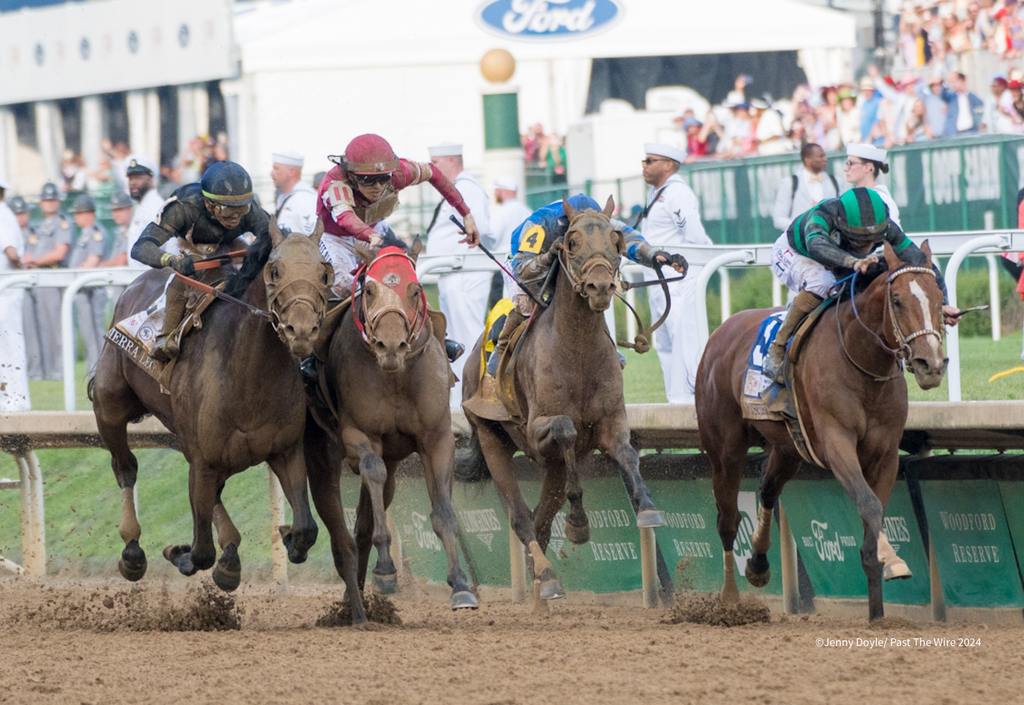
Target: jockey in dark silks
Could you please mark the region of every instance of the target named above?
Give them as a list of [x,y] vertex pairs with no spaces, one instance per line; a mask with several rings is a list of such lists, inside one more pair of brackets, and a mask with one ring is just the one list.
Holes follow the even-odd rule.
[[[927,266],[927,257],[889,217],[888,207],[874,189],[858,187],[847,191],[839,197],[824,200],[795,218],[785,233],[785,238],[780,237],[773,254],[773,271],[782,282],[797,293],[771,346],[763,368],[764,374],[783,384],[783,366],[787,342],[804,318],[824,300],[836,279],[852,272],[870,277],[884,270],[884,261],[871,253],[882,243],[888,242],[904,262],[913,266]],[[944,281],[940,271],[935,268],[938,285],[943,293],[944,314],[948,325],[956,325],[956,309],[948,306]]]
[[[537,209],[513,231],[510,256],[511,269],[518,280],[536,297],[540,297],[544,280],[557,256],[557,249],[552,249],[552,244],[564,236],[570,226],[563,202],[559,200]],[[497,345],[488,360],[484,377],[477,393],[487,404],[499,403],[495,389],[495,378],[499,361],[513,333],[530,314],[532,303],[528,295],[513,284],[516,290],[512,297],[513,305],[504,320],[498,319],[492,327],[491,335],[496,338]],[[612,219],[613,226],[624,234],[625,246],[624,255],[632,261],[650,267],[659,264],[669,264],[678,272],[685,273],[687,266],[684,256],[654,249],[639,232],[620,221]],[[567,198],[569,205],[577,211],[592,210],[601,211],[599,204],[587,195],[580,193]]]

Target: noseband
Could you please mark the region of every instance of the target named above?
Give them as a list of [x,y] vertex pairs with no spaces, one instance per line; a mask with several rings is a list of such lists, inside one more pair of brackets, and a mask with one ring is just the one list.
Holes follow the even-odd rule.
[[[282,341],[286,343],[281,330],[282,320],[288,309],[295,303],[303,303],[309,306],[317,315],[318,319],[322,321],[327,302],[327,293],[324,287],[319,286],[314,282],[298,277],[294,277],[281,284],[273,282],[269,274],[270,270],[269,266],[264,268],[263,277],[266,290],[268,307],[271,325]],[[297,292],[286,298],[282,295],[287,291],[296,288],[300,288],[312,293]]]
[[854,316],[858,323],[875,338],[879,346],[894,357],[897,364],[897,371],[887,376],[880,376],[865,369],[854,360],[846,347],[843,333],[841,329],[838,314],[836,318],[840,344],[847,359],[862,373],[879,382],[889,381],[902,374],[903,364],[913,373],[913,368],[909,361],[912,353],[910,343],[920,337],[927,335],[934,335],[942,343],[941,329],[925,328],[907,334],[903,332],[895,313],[892,292],[892,283],[903,274],[927,274],[934,278],[936,273],[929,267],[907,265],[899,268],[889,274],[886,280],[886,307],[885,314],[891,321],[893,335],[897,346],[891,348],[877,332],[864,323],[857,308],[855,293],[856,272],[851,276],[850,291],[850,299]]
[[[584,298],[588,298],[585,290],[586,280],[591,273],[598,269],[603,269],[608,272],[612,280],[612,293],[616,294],[621,291],[621,273],[618,265],[620,256],[616,253],[614,261],[609,260],[602,252],[595,253],[587,258],[576,272],[571,266],[566,249],[563,245],[558,254],[559,263],[575,293]],[[593,218],[593,211],[584,211],[572,220],[577,222],[581,216],[588,215]],[[571,221],[566,237],[575,229]]]

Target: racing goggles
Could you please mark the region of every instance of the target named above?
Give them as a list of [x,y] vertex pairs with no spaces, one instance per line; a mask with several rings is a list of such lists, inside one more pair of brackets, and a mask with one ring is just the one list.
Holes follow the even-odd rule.
[[385,184],[389,183],[392,177],[391,173],[371,174],[360,174],[354,173],[350,175],[357,184],[367,186]]
[[247,203],[242,205],[231,205],[208,200],[208,203],[213,214],[219,217],[229,218],[234,216],[241,217],[247,214],[251,208],[251,203]]

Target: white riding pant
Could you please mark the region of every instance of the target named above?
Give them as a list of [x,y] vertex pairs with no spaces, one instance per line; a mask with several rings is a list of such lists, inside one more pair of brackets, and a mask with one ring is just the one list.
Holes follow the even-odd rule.
[[772,255],[772,270],[776,277],[794,293],[807,290],[823,298],[827,297],[828,293],[836,281],[835,276],[821,264],[812,259],[798,253],[790,247],[787,236],[784,232],[774,243]]

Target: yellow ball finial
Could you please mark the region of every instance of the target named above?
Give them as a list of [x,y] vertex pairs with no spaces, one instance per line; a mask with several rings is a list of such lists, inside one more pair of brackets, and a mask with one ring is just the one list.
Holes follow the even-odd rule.
[[492,83],[503,83],[509,80],[515,72],[516,62],[511,53],[505,49],[498,48],[487,51],[480,60],[480,69],[484,79]]

